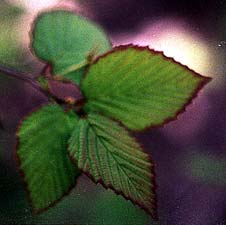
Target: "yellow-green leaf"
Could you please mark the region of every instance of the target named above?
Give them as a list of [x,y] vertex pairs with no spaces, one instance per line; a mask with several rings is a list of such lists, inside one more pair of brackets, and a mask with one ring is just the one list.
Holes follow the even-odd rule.
[[132,201],[135,204],[139,205],[153,216],[155,215],[155,191],[153,170],[153,166],[148,155],[142,151],[141,147],[134,138],[132,138],[126,130],[116,122],[103,116],[96,114],[91,114],[86,118],[80,119],[69,141],[69,153],[80,169],[86,173],[97,183],[97,182],[101,183],[104,187],[112,189],[117,193]]
[[105,115],[118,120],[130,129],[139,131],[151,126],[161,125],[165,122],[173,119],[181,112],[182,112],[195,96],[200,88],[210,80],[200,75],[176,62],[172,59],[166,57],[161,53],[145,48],[130,46],[123,46],[117,48],[105,55],[99,58],[91,67],[82,83],[82,90],[87,100],[85,107],[85,112],[99,112]]

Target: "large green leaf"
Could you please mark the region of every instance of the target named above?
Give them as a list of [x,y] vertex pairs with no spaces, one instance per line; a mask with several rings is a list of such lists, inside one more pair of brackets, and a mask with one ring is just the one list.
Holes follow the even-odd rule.
[[133,203],[137,204],[153,215],[155,214],[155,198],[153,169],[152,164],[147,154],[144,153],[139,145],[129,134],[125,129],[116,122],[103,116],[96,114],[90,114],[87,118],[81,119],[76,126],[74,131],[69,141],[69,152],[72,158],[74,158],[79,168],[85,172],[96,182],[102,183],[105,187],[113,189],[117,193],[122,195],[127,199],[131,200]]
[[[69,78],[78,82],[79,78],[76,76],[80,76],[87,64],[87,56],[92,53],[96,56],[111,49],[111,45],[108,39],[102,30],[97,25],[85,18],[68,11],[55,11],[42,14],[36,20],[33,32],[33,39],[32,46],[36,54],[39,58],[52,64],[54,73],[60,75],[66,75],[70,73]],[[78,69],[80,73],[73,76],[70,74]]]
[[67,154],[67,142],[73,127],[78,119],[75,114],[70,112],[68,115],[62,110],[60,106],[54,105],[47,105],[34,112],[23,121],[17,133],[18,141],[17,152],[20,163],[20,167],[24,175],[34,211],[39,211],[46,208],[62,198],[75,184],[76,179],[79,175],[79,171],[72,163]]
[[142,130],[146,127],[160,125],[167,121],[175,118],[179,112],[183,111],[185,107],[197,93],[200,88],[210,80],[197,74],[186,67],[181,65],[170,58],[166,58],[162,53],[156,52],[147,48],[143,48],[130,46],[123,46],[117,48],[108,54],[99,58],[91,67],[82,83],[82,90],[87,100],[85,107],[85,112],[100,112],[104,114],[120,121],[126,126],[133,130]]

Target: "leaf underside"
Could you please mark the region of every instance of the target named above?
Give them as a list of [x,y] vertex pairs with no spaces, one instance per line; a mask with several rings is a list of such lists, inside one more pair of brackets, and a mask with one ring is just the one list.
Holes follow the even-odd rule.
[[71,70],[68,77],[67,76],[67,69],[71,67],[79,65],[84,62],[85,62],[88,55],[93,52],[95,56],[103,53],[111,49],[111,45],[108,39],[102,30],[95,24],[87,19],[74,14],[74,13],[68,11],[64,11],[60,10],[42,14],[36,20],[33,32],[33,38],[32,47],[35,53],[39,58],[52,64],[53,68],[53,73],[59,75],[64,75],[66,77],[79,84],[81,74],[84,72],[85,64],[80,68],[79,73],[71,77]]
[[153,167],[148,155],[144,153],[139,145],[129,134],[125,129],[116,122],[103,116],[96,114],[91,114],[85,119],[80,119],[69,141],[69,155],[75,160],[78,167],[95,181],[100,183],[107,188],[111,188],[117,193],[122,195],[127,199],[140,206],[152,215],[155,216],[155,192],[153,171]]
[[179,112],[183,111],[185,107],[197,93],[200,88],[210,80],[197,74],[193,71],[166,57],[161,53],[145,48],[130,46],[121,46],[101,57],[91,66],[82,83],[82,90],[87,100],[85,107],[85,112],[98,112],[118,120],[131,130],[139,131],[148,127],[161,125],[167,121],[175,118]]
[[47,105],[34,112],[23,121],[17,133],[18,140],[17,153],[20,163],[20,168],[23,172],[29,195],[34,211],[37,212],[46,208],[62,198],[75,184],[76,179],[79,174],[79,170],[73,164],[69,158],[67,152],[67,143],[72,129],[71,124],[75,124],[77,119],[75,115],[66,115],[59,105]]

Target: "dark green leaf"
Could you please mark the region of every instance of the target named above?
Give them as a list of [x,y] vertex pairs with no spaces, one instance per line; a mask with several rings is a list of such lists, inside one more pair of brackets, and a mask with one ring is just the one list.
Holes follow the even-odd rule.
[[[82,73],[87,65],[87,59],[91,53],[96,56],[111,49],[111,44],[104,33],[97,25],[83,17],[74,14],[68,11],[54,11],[47,13],[41,14],[36,21],[33,33],[33,41],[32,46],[36,54],[39,58],[52,64],[54,74],[65,75],[70,74],[69,78],[78,84]],[[73,76],[71,76],[71,72],[75,71],[80,69],[80,73]]]
[[91,114],[85,119],[80,119],[69,141],[69,152],[72,158],[74,158],[78,167],[89,175],[96,182],[100,182],[107,188],[111,188],[117,193],[122,195],[127,199],[140,206],[153,215],[155,214],[155,198],[153,168],[148,155],[144,153],[139,145],[129,134],[124,128],[117,123],[103,116],[95,114]]
[[18,140],[17,153],[19,158],[21,171],[24,173],[24,178],[27,184],[27,187],[30,195],[31,201],[35,211],[39,211],[46,208],[62,198],[75,184],[76,179],[79,174],[79,170],[73,165],[68,156],[67,151],[67,142],[73,127],[76,123],[78,119],[74,113],[68,113],[68,115],[62,110],[60,106],[54,105],[47,105],[34,112],[23,121],[17,133]]
[[118,120],[122,122],[124,125],[133,130],[142,130],[146,127],[160,125],[167,121],[175,118],[185,107],[197,93],[200,88],[210,80],[197,74],[188,68],[177,63],[170,58],[167,58],[160,53],[146,48],[127,46],[122,46],[114,50],[108,54],[99,58],[91,67],[82,83],[82,90],[87,100],[85,107],[85,112],[99,112]]

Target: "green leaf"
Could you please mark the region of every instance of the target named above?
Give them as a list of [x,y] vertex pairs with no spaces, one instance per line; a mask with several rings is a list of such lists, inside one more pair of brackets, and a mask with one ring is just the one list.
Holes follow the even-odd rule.
[[75,184],[76,179],[79,175],[79,171],[72,163],[67,154],[67,142],[73,127],[78,119],[76,115],[71,112],[67,114],[62,110],[60,106],[54,105],[47,105],[34,112],[23,121],[17,133],[18,141],[17,152],[20,163],[20,167],[24,175],[25,182],[26,182],[33,208],[35,212],[42,210],[52,205],[62,198]]
[[183,66],[171,59],[166,57],[161,53],[145,48],[130,46],[122,46],[115,49],[108,54],[101,57],[92,65],[82,83],[82,90],[87,100],[85,107],[85,112],[98,112],[118,120],[132,130],[142,130],[147,127],[152,126],[161,125],[165,122],[175,118],[191,101],[201,87],[209,81],[209,78],[206,78]]
[[89,54],[93,54],[96,56],[105,52],[112,48],[108,39],[102,29],[92,22],[85,18],[68,11],[53,11],[51,12],[41,14],[36,20],[33,32],[33,39],[32,46],[36,55],[41,59],[48,62],[53,65],[53,70],[54,74],[63,75],[66,77],[74,71],[79,70],[80,74],[75,74],[73,78],[71,75],[68,77],[77,83],[80,78],[76,77],[81,75],[88,63],[87,58]]
[[125,129],[116,122],[103,116],[96,114],[91,114],[85,119],[80,119],[69,141],[69,153],[76,162],[76,165],[95,181],[100,183],[107,188],[113,189],[116,193],[120,194],[134,203],[140,206],[152,215],[155,216],[155,193],[153,169],[152,164],[147,154],[143,152],[140,146],[129,134]]
[[65,77],[70,80],[74,82],[78,85],[80,85],[82,79],[82,75],[85,74],[85,73],[87,69],[87,67],[83,67],[80,69],[76,70],[72,72],[67,73],[64,77]]

